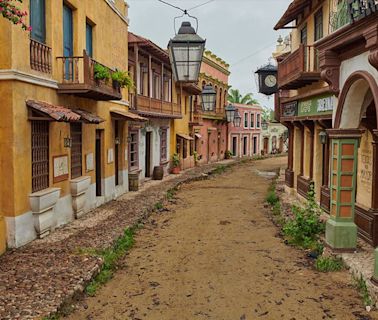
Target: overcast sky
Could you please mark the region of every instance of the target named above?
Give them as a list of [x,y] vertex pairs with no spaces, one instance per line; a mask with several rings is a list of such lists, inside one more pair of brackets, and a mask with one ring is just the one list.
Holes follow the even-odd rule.
[[[230,64],[231,77],[229,82],[232,87],[240,90],[244,94],[252,91],[255,97],[259,100],[261,104],[272,108],[274,104],[273,97],[268,99],[263,95],[257,94],[254,72],[258,67],[267,63],[272,51],[274,51],[279,33],[283,36],[288,33],[283,31],[277,32],[272,28],[287,8],[291,0],[213,0],[215,1],[189,12],[198,18],[199,22],[198,34],[202,37],[207,39],[206,47],[214,53]],[[130,31],[148,38],[165,49],[170,38],[174,36],[173,18],[180,15],[180,11],[165,5],[155,0],[129,0]],[[209,0],[164,0],[184,9],[188,9],[208,1]]]

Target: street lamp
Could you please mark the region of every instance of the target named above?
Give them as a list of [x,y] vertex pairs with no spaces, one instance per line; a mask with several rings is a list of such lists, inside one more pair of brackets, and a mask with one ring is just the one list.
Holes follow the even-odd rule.
[[202,105],[203,111],[214,111],[216,100],[216,92],[212,86],[213,85],[205,85],[204,87],[201,95],[202,99]]
[[231,104],[229,104],[229,105],[225,107],[226,116],[227,120],[227,122],[232,123],[234,121],[235,113],[237,109]]
[[266,119],[264,119],[261,124],[263,130],[267,130],[268,128],[268,121],[267,123]]
[[320,131],[319,135],[320,141],[321,144],[325,145],[327,142],[327,135],[326,131]]
[[196,30],[191,26],[190,22],[183,22],[178,32],[173,39],[169,40],[168,48],[170,60],[175,79],[178,82],[197,82],[198,80],[206,40],[197,35]]
[[240,127],[241,123],[241,116],[239,111],[238,110],[237,108],[234,113],[235,114],[234,117],[233,123],[235,127]]

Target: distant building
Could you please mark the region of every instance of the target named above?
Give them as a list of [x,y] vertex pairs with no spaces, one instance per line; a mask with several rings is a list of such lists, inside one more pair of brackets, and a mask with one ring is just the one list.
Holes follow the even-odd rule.
[[247,105],[235,103],[231,104],[238,109],[241,117],[241,122],[240,127],[235,127],[233,123],[229,123],[228,126],[229,151],[231,151],[233,157],[241,157],[259,155],[260,153],[260,145],[262,110],[261,106],[257,105]]
[[286,153],[288,150],[287,132],[288,132],[287,128],[277,121],[271,120],[265,121],[265,119],[262,123],[261,142],[260,141],[261,151],[261,155],[275,154]]

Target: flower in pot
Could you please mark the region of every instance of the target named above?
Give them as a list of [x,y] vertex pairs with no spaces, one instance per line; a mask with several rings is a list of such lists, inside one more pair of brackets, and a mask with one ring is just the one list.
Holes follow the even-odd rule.
[[178,154],[176,152],[174,155],[173,153],[172,160],[172,173],[174,174],[178,174],[180,171],[180,159]]
[[95,63],[94,68],[94,78],[97,82],[101,81],[105,81],[105,84],[110,78],[110,74],[109,69],[102,65],[98,63]]
[[131,88],[134,86],[133,82],[128,72],[119,70],[117,70],[111,74],[111,76],[113,83],[113,88],[117,89],[118,91],[120,88],[124,88],[126,87],[130,89]]

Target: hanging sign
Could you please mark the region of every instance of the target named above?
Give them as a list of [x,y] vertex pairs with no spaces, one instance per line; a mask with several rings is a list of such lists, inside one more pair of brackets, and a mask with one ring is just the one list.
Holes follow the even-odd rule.
[[298,101],[294,101],[292,102],[286,103],[282,105],[282,117],[291,117],[296,116],[297,112]]

